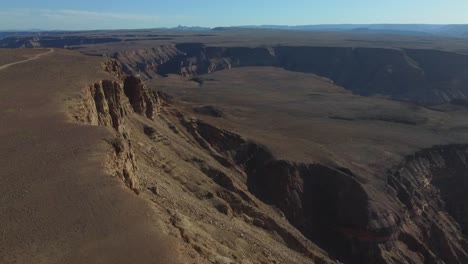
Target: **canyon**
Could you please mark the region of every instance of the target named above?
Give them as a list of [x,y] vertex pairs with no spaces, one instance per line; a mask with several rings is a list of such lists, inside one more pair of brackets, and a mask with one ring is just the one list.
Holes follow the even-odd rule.
[[253,48],[245,47],[211,47],[200,44],[179,44],[174,46],[165,46],[155,49],[109,54],[109,56],[123,62],[127,71],[136,74],[140,74],[146,78],[153,78],[158,75],[177,74],[188,77],[229,69],[234,67],[265,66],[280,67],[286,70],[316,74],[331,79],[334,83],[360,95],[378,95],[387,96],[393,99],[433,104],[438,104],[466,97],[467,91],[467,83],[466,74],[468,68],[467,55],[450,52],[431,50],[372,48],[297,47],[290,46]]
[[[128,262],[157,263],[468,263],[467,214],[468,141],[467,96],[468,53],[461,48],[464,40],[402,36],[397,38],[325,33],[306,33],[310,40],[296,32],[286,33],[283,39],[272,33],[238,32],[175,33],[171,32],[99,32],[8,37],[0,40],[0,66],[11,64],[0,71],[2,83],[0,102],[2,128],[2,193],[0,258],[4,263],[26,263],[33,258],[39,263]],[[264,42],[253,33],[270,38]]]

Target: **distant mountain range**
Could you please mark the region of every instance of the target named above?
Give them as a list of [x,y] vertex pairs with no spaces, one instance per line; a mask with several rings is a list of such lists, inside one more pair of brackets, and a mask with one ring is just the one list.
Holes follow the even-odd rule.
[[183,26],[179,25],[178,27],[168,28],[168,29],[172,30],[189,31],[207,31],[212,29],[208,27],[190,26]]
[[427,35],[427,34],[434,35],[459,36],[468,37],[468,24],[439,25],[433,24],[324,24],[322,25],[302,25],[298,26],[276,25],[259,25],[261,26],[252,25],[232,27],[221,27],[213,28],[213,30],[247,29],[266,29],[289,30],[320,31],[330,31],[349,32],[390,34]]

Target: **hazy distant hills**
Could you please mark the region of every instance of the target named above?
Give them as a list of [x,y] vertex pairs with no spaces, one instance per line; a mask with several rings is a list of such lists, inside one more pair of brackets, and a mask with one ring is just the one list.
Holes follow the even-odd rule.
[[[300,25],[296,26],[278,25],[252,25],[225,27],[217,27],[213,28],[196,26],[184,26],[180,25],[172,28],[157,28],[155,29],[181,31],[223,31],[245,29],[269,29],[280,30],[303,31],[317,31],[346,32],[366,34],[388,34],[411,35],[435,35],[455,37],[468,37],[468,24],[436,25],[438,24],[323,24],[321,25]],[[1,39],[7,36],[17,35],[28,35],[40,33],[46,33],[81,32],[79,31],[49,31],[36,29],[38,30],[6,30],[0,31],[0,39]]]
[[179,26],[172,28],[167,28],[171,30],[189,31],[207,31],[212,29],[208,27],[190,26],[185,26],[179,25]]
[[341,31],[348,32],[371,33],[407,34],[411,35],[424,34],[422,35],[430,34],[435,35],[458,36],[468,37],[468,25],[465,24],[453,25],[417,24],[325,24],[321,25],[303,25],[297,26],[275,25],[263,25],[257,26],[253,25],[233,27],[217,27],[212,30],[225,30],[242,28],[257,29],[268,29],[291,30],[322,31]]

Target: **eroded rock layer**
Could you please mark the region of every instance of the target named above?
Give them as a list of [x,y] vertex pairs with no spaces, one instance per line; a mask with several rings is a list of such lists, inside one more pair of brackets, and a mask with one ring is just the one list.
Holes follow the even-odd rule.
[[[120,53],[111,54],[111,56],[123,62],[128,72],[134,74],[141,74],[149,78],[153,78],[159,75],[178,74],[188,77],[236,67],[257,66],[271,66],[280,67],[293,71],[312,73],[329,78],[337,84],[358,94],[365,95],[387,95],[395,99],[427,103],[439,103],[466,98],[468,80],[464,73],[468,67],[468,56],[464,54],[434,50],[367,48],[300,47],[211,47],[200,44],[179,44],[170,46],[163,46],[149,50],[128,51]],[[444,65],[457,65],[453,67]]]
[[326,253],[302,235],[277,211],[264,204],[248,191],[247,177],[244,171],[226,151],[232,151],[236,145],[246,142],[238,135],[218,129],[182,113],[165,99],[165,95],[148,90],[139,78],[124,75],[114,60],[104,66],[116,76],[115,80],[105,80],[89,86],[82,90],[81,98],[70,111],[76,122],[109,127],[115,130],[115,139],[108,141],[114,151],[109,153],[108,162],[109,173],[121,179],[126,185],[142,198],[155,203],[156,209],[165,221],[170,234],[181,239],[188,247],[187,258],[205,263],[285,263],[333,263]]
[[468,200],[464,191],[451,191],[456,186],[466,186],[467,146],[459,145],[441,146],[419,152],[403,161],[399,167],[389,172],[387,186],[375,186],[347,168],[277,159],[267,147],[193,117],[183,111],[167,100],[168,96],[148,90],[139,78],[123,74],[118,63],[112,61],[104,66],[116,76],[116,80],[106,80],[90,85],[83,90],[81,101],[76,104],[71,113],[77,121],[93,125],[107,126],[115,130],[116,139],[110,143],[115,151],[109,155],[109,170],[142,198],[152,202],[170,233],[187,245],[186,258],[201,259],[203,263],[333,263],[335,259],[345,263],[467,263],[468,246],[465,234],[467,220],[466,209]]

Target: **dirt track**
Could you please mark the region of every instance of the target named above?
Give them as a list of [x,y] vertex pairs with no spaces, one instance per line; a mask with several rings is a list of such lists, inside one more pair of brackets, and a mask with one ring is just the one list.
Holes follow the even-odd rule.
[[25,60],[15,62],[7,64],[0,66],[0,71],[5,69],[11,66],[15,65],[20,64],[34,60],[35,60],[45,55],[53,53],[55,50],[51,48],[48,52],[46,52],[39,54],[35,55],[32,57]]

